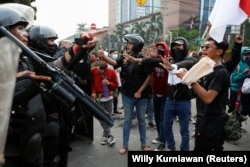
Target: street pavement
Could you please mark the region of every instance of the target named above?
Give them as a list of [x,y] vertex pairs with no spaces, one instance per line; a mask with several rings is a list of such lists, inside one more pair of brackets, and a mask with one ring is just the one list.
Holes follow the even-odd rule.
[[[123,114],[116,114],[115,118],[116,118],[115,124],[112,130],[114,137],[115,135],[116,140],[115,144],[111,147],[107,145],[101,145],[100,143],[102,135],[102,128],[98,120],[94,118],[94,141],[90,141],[84,138],[79,138],[75,140],[71,143],[73,150],[69,155],[68,167],[128,167],[127,157],[128,159],[127,154],[121,155],[117,152],[122,145],[122,134]],[[249,143],[250,135],[250,121],[248,120],[242,124],[242,138],[235,142],[231,142],[226,141],[224,145],[224,151],[250,151],[250,141]],[[129,150],[140,151],[139,130],[138,132],[137,120],[134,120],[132,124],[131,133],[130,131]],[[157,133],[156,128],[147,127],[147,143],[151,148],[152,150],[157,147],[157,144],[153,144],[151,141],[157,137]],[[179,131],[179,126],[178,122],[174,121],[173,130],[174,128],[174,135],[176,143],[176,148],[178,152],[181,139]],[[194,138],[190,136],[190,150],[194,149]],[[195,115],[196,110],[195,107],[195,102],[193,99],[192,104],[192,115]],[[190,135],[194,130],[194,124],[190,123]],[[119,110],[122,112],[124,110]]]

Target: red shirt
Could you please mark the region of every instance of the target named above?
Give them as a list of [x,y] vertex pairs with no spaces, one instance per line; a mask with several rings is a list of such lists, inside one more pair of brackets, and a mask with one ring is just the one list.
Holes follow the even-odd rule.
[[[110,93],[118,88],[118,79],[116,73],[116,72],[113,68],[109,68],[105,69],[102,76],[99,70],[99,67],[93,67],[91,71],[92,83],[92,93],[103,93],[103,89],[102,84],[103,76],[105,76],[109,82],[108,88]],[[111,93],[110,95],[112,95]]]
[[153,94],[157,94],[167,96],[168,79],[168,72],[165,70],[161,68],[157,67],[156,67],[154,72],[153,74],[151,88],[152,86],[152,92]]

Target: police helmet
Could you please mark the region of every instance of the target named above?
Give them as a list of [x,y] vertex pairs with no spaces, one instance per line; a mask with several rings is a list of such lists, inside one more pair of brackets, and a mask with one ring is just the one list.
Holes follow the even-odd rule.
[[15,9],[4,5],[0,5],[0,26],[3,26],[7,28],[8,30],[10,26],[20,25],[24,25],[26,27],[28,25],[28,21],[27,20],[20,12]]
[[130,42],[134,43],[133,50],[134,53],[139,53],[142,49],[144,45],[144,41],[142,37],[140,35],[136,34],[128,34],[123,37],[126,42]]
[[29,46],[33,49],[37,50],[41,52],[44,52],[50,55],[51,56],[57,51],[57,47],[56,49],[55,45],[48,45],[48,39],[57,39],[58,37],[58,36],[55,30],[47,26],[41,25],[36,25],[32,27],[31,27],[29,31]]

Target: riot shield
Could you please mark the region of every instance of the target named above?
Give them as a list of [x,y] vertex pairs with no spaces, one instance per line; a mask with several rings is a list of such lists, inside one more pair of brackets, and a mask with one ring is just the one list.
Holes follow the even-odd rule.
[[7,135],[9,123],[11,109],[14,89],[16,78],[16,74],[18,61],[21,50],[15,43],[8,38],[4,37],[3,37],[1,38],[0,39],[0,70],[0,167],[4,162],[4,152]]

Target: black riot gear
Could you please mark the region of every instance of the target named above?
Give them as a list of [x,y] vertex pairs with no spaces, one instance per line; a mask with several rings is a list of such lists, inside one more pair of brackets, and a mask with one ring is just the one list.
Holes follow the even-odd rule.
[[0,6],[0,26],[3,26],[7,28],[7,29],[11,26],[13,26],[19,24],[26,26],[28,25],[28,22],[26,18],[22,16],[22,14],[17,10],[8,6]]
[[47,26],[37,25],[32,27],[31,28],[29,31],[29,45],[31,48],[32,49],[36,50],[40,52],[45,53],[49,55],[54,55],[58,50],[58,48],[56,44],[50,45],[48,43],[48,39],[57,39],[58,37],[58,36],[54,29],[51,28]]
[[142,37],[140,35],[136,34],[128,34],[123,37],[126,42],[133,42],[134,44],[133,49],[133,53],[139,53],[142,49],[144,45],[144,41]]

